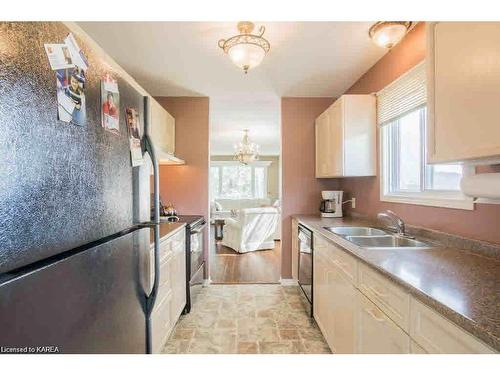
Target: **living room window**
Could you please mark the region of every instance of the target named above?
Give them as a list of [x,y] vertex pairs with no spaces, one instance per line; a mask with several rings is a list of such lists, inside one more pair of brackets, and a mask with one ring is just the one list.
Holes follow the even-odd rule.
[[268,193],[267,174],[267,170],[271,162],[261,161],[254,162],[248,165],[245,165],[235,161],[215,161],[211,163],[210,172],[210,185],[212,197],[216,199],[252,199],[267,198]]
[[444,165],[427,165],[426,160],[426,96],[425,67],[422,63],[379,92],[377,104],[378,122],[380,129],[381,161],[381,200],[384,201],[415,204],[466,209],[473,209],[473,201],[462,194],[459,187],[460,181],[464,173],[471,173],[459,165],[450,164]]

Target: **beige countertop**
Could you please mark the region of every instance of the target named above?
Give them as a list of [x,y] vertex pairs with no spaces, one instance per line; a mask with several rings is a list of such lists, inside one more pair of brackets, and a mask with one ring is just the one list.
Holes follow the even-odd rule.
[[[159,232],[160,241],[165,237],[169,235],[179,229],[185,226],[185,223],[179,222],[161,222],[163,223],[159,224],[160,234]],[[152,226],[150,229],[150,244],[153,245],[154,241],[154,230]]]
[[496,350],[500,352],[500,302],[499,298],[500,286],[500,261],[466,250],[438,245],[438,248],[413,250],[376,250],[363,249],[340,236],[325,230],[324,226],[364,226],[381,227],[365,219],[347,217],[341,218],[322,218],[317,215],[293,215],[297,220],[315,233],[321,234],[404,288],[417,299],[430,306],[450,320],[486,343]]

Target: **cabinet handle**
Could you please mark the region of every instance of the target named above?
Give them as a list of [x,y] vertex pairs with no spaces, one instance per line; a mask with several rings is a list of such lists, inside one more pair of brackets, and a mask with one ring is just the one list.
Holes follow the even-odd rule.
[[346,269],[347,263],[341,262],[337,260],[333,260],[333,263],[337,266],[343,271],[347,274],[350,275],[351,275],[351,271],[350,273],[348,269]]
[[364,311],[368,314],[375,320],[379,322],[385,322],[385,319],[382,317],[377,317],[376,313],[375,312],[372,308],[364,308]]
[[369,287],[369,288],[373,293],[379,297],[384,298],[382,297],[387,297],[387,294],[384,293],[380,291],[374,286],[375,287]]

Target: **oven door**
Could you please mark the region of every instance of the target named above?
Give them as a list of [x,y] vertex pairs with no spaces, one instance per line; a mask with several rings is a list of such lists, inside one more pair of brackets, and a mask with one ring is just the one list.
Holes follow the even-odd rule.
[[184,311],[185,315],[191,311],[191,307],[195,300],[197,295],[201,289],[203,284],[204,269],[203,265],[205,260],[203,251],[204,247],[204,229],[207,223],[203,222],[203,223],[192,228],[191,229],[189,235],[188,247],[186,252],[187,256],[186,271],[187,280],[186,295],[186,306]]
[[304,227],[299,225],[298,234],[298,247],[299,253],[298,266],[299,270],[298,275],[298,280],[299,284],[303,291],[308,301],[312,304],[312,283],[313,271],[312,266],[313,262],[312,259],[313,253],[312,232],[308,229]]

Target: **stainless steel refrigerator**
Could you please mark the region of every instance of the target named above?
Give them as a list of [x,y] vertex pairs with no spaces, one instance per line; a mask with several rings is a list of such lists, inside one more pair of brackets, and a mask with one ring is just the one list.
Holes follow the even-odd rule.
[[[150,169],[145,166],[132,168],[125,117],[125,107],[138,109],[141,125],[141,136],[145,135],[145,98],[139,93],[95,51],[79,39],[80,46],[89,60],[85,86],[86,123],[82,126],[57,120],[56,78],[45,56],[44,43],[60,43],[70,32],[62,23],[0,23],[0,340],[0,347],[37,353],[45,346],[62,353],[146,353],[148,349],[148,313],[152,308],[155,293],[148,288],[146,269],[149,255],[151,226],[150,219]],[[117,135],[101,127],[101,103],[100,80],[108,72],[118,80],[120,128]],[[151,152],[151,147],[143,140],[144,150]]]

